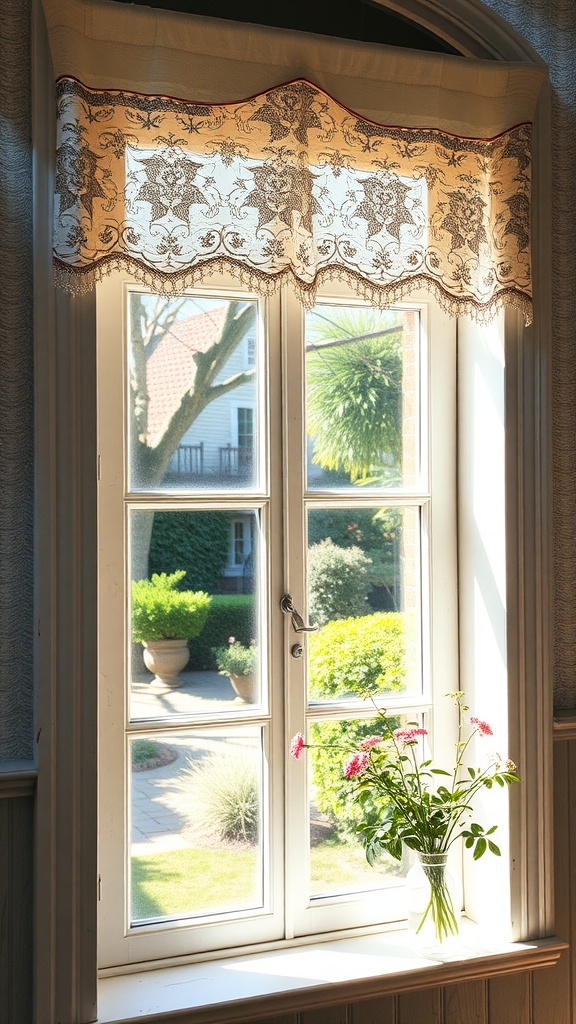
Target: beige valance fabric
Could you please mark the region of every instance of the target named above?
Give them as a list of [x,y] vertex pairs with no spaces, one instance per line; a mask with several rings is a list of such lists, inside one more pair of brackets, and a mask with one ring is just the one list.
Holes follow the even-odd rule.
[[486,319],[505,302],[516,303],[530,319],[530,123],[544,74],[541,68],[473,61],[267,29],[92,0],[44,0],[58,84],[58,144],[54,249],[58,281],[71,290],[82,290],[120,264],[159,291],[179,291],[221,266],[264,294],[288,276],[308,306],[321,279],[337,277],[350,281],[360,293],[381,306],[419,285],[429,285],[448,309]]

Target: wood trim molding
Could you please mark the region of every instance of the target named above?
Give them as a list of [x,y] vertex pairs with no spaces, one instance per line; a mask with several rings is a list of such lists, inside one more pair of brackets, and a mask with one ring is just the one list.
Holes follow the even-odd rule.
[[483,59],[529,62],[539,64],[545,63],[532,47],[501,18],[478,0],[451,0],[448,5],[445,0],[374,0],[379,4],[422,26],[454,47],[463,55]]
[[33,797],[35,791],[37,775],[37,770],[33,767],[10,768],[4,765],[0,771],[0,799],[13,799],[21,797]]
[[553,737],[555,742],[562,741],[572,740],[576,739],[576,709],[560,709],[554,712],[553,727]]

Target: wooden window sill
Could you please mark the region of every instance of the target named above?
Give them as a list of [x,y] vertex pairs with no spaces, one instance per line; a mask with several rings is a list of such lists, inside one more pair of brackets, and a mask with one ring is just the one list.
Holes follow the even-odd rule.
[[435,960],[416,953],[411,948],[405,931],[391,931],[339,939],[221,959],[102,978],[99,983],[99,1024],[130,1024],[145,1021],[150,1024],[172,1021],[182,1024],[235,1024],[314,1009],[433,987],[521,972],[554,965],[567,944],[555,937],[519,943],[504,943],[488,938],[472,923],[463,920],[459,948],[453,959]]

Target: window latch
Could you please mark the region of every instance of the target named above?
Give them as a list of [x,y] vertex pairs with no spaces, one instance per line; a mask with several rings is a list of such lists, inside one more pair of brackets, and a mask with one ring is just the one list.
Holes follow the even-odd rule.
[[283,613],[290,614],[293,631],[297,633],[317,631],[319,625],[306,625],[302,617],[295,608],[290,594],[284,594],[281,599],[280,606]]

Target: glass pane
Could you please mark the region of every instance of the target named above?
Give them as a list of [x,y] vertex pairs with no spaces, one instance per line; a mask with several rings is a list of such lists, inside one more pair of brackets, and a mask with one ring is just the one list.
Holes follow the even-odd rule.
[[257,433],[258,384],[257,301],[192,296],[172,298],[134,291],[129,295],[130,490],[193,492],[257,487],[259,483]]
[[346,490],[360,483],[377,488],[413,487],[419,476],[419,317],[416,311],[381,310],[355,306],[317,305],[305,315],[306,362],[307,486],[309,490]]
[[263,763],[261,730],[253,725],[224,732],[209,731],[177,734],[152,734],[128,739],[131,770],[131,900],[130,919],[133,924],[156,919],[197,916],[261,907],[264,901],[263,872]]
[[319,701],[411,691],[421,686],[421,607],[419,509],[414,507],[313,508],[308,514],[308,619],[320,629],[309,634],[307,645],[309,699]]
[[260,619],[259,546],[260,524],[258,511],[189,510],[130,511],[130,532],[132,565],[131,720],[223,712],[258,705],[261,699],[261,647],[258,624]]
[[[363,739],[376,735],[383,735],[382,720],[375,719],[367,721],[343,721],[315,722],[310,725],[308,741],[312,745],[309,749],[310,865],[310,892],[312,896],[363,891],[398,884],[404,877],[410,865],[405,858],[400,862],[383,853],[373,868],[366,861],[364,849],[355,827],[363,821],[383,821],[387,807],[386,798],[376,801],[371,797],[363,806],[354,797],[356,780],[343,777],[343,766],[349,755],[358,750]],[[398,717],[386,719],[390,729],[398,728],[402,720]]]

